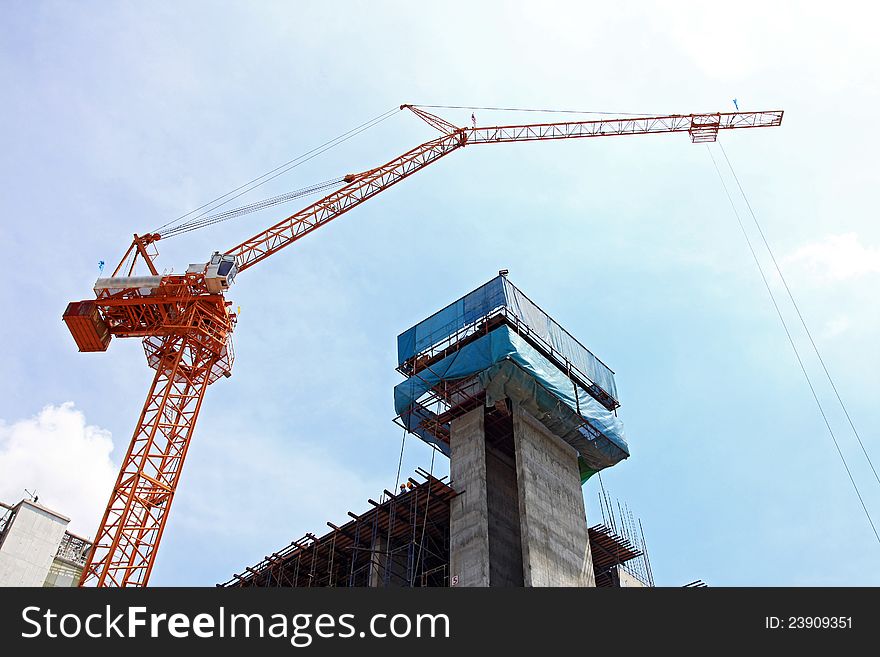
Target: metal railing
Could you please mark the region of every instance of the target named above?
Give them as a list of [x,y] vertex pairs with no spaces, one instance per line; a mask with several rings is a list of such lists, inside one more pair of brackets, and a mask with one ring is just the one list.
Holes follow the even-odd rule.
[[91,542],[83,538],[65,531],[56,553],[56,557],[78,565],[84,567],[90,550],[92,546]]
[[428,364],[458,349],[463,342],[475,335],[488,332],[497,326],[500,318],[513,328],[517,334],[529,341],[571,378],[577,378],[594,398],[611,411],[619,406],[613,371],[578,340],[504,277],[497,277],[408,330],[401,337],[412,334],[412,352],[400,363],[398,370],[405,376],[411,376]]

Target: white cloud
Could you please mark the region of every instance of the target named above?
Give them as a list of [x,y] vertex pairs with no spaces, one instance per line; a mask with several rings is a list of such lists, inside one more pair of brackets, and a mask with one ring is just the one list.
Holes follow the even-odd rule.
[[36,490],[41,504],[70,518],[69,531],[89,537],[94,535],[116,477],[117,469],[109,457],[113,447],[111,433],[99,427],[87,424],[84,414],[75,408],[71,401],[58,405],[46,405],[36,416],[7,424],[0,419],[0,500],[15,505],[24,495],[24,489]]
[[785,262],[802,265],[815,275],[825,280],[837,281],[854,278],[873,273],[880,273],[880,247],[863,246],[856,233],[851,232],[839,235],[828,235],[823,240],[802,246],[793,253],[785,257]]

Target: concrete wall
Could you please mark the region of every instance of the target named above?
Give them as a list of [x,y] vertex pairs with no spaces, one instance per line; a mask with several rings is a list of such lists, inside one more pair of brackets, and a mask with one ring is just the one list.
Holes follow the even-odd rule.
[[23,501],[18,505],[15,517],[6,532],[0,550],[0,586],[43,586],[53,562],[69,519],[28,501]]
[[[522,587],[524,583],[517,474],[515,459],[508,454],[486,444],[486,472],[487,494],[490,586]],[[514,440],[509,436],[510,447]]]
[[586,518],[576,453],[573,448],[551,433],[537,420],[514,403],[513,430],[516,454],[525,586],[595,586]]
[[450,481],[459,494],[451,501],[450,512],[450,586],[490,586],[488,513],[486,459],[483,409],[478,407],[451,422],[450,446],[452,455],[450,461]]
[[616,566],[616,572],[615,583],[620,587],[634,587],[643,588],[649,586],[643,582],[638,578],[627,571],[621,566]]

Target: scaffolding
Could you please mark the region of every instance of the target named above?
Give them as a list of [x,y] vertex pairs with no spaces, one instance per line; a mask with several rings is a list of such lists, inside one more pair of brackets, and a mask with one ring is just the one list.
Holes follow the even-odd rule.
[[350,521],[340,527],[328,521],[331,531],[320,537],[310,533],[238,574],[219,586],[234,587],[442,587],[448,585],[449,544],[449,502],[457,494],[444,480],[418,468],[417,473],[423,481],[410,478],[396,494],[385,489],[383,501],[368,500],[373,508],[359,516],[349,511]]
[[619,568],[623,569],[647,586],[653,586],[653,581],[649,582],[647,577],[635,574],[636,570],[630,564],[645,554],[627,539],[618,534],[604,524],[600,524],[588,528],[596,585],[598,587],[614,587],[619,586]]
[[[531,415],[576,451],[581,481],[629,456],[616,410],[619,406],[613,371],[501,274],[398,336],[398,371],[408,379],[394,387],[396,423],[449,456],[451,421],[481,407],[486,445],[516,460],[513,419],[514,405]],[[347,513],[352,520],[341,526],[328,522],[331,531],[320,537],[309,533],[217,586],[258,587],[379,587],[450,586],[450,501],[458,493],[448,484],[419,469],[420,483],[410,478],[399,492],[386,491],[380,502],[369,500],[373,508],[364,514]],[[587,528],[597,586],[620,586],[619,569],[627,566],[643,585],[653,585],[643,544],[613,522]]]
[[405,332],[398,339],[399,372],[407,378],[431,366],[502,325],[507,325],[606,408],[612,411],[620,406],[617,395],[614,373],[611,369],[504,276],[498,276]]
[[56,553],[56,558],[60,559],[80,568],[85,567],[89,552],[92,547],[92,542],[87,539],[65,531]]
[[[420,482],[410,478],[398,494],[385,490],[383,502],[369,501],[373,508],[359,516],[349,512],[350,521],[340,527],[328,521],[331,531],[320,537],[310,533],[272,554],[218,586],[227,587],[449,587],[450,531],[450,502],[458,493],[442,478],[436,478],[419,468]],[[647,586],[654,586],[643,538],[637,543],[608,525],[600,524],[589,528],[588,533],[597,587],[616,587],[621,585],[617,569],[622,568]]]
[[[654,579],[641,520],[634,515],[626,503],[622,503],[608,494],[600,477],[600,486],[598,494],[603,523],[589,529],[592,546],[594,531],[597,536],[597,542],[608,555],[608,563],[604,565],[603,577],[617,577],[616,569],[620,568],[647,586],[654,587]],[[614,546],[607,540],[598,537],[613,537]],[[597,586],[599,586],[600,571],[596,569]]]
[[517,403],[577,451],[582,484],[593,474],[626,458],[629,454],[616,411],[619,405],[613,371],[503,276],[498,276],[398,336],[398,372],[407,378],[394,389],[396,423],[449,456],[450,421],[480,406],[488,408],[487,422],[493,419],[492,407],[505,416],[505,398]]

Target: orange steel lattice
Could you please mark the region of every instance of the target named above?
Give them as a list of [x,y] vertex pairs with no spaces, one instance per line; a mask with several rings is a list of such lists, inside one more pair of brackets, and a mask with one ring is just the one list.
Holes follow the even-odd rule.
[[[233,357],[231,335],[237,320],[219,288],[209,289],[206,271],[187,270],[186,274],[159,275],[149,247],[162,238],[160,234],[137,235],[104,287],[96,287],[97,299],[70,303],[63,317],[81,351],[105,351],[112,337],[142,337],[148,362],[157,371],[79,585],[146,586],[206,389],[219,376],[230,376]],[[237,272],[243,271],[442,157],[469,144],[497,143],[638,134],[688,132],[693,142],[713,141],[721,129],[780,126],[783,111],[698,114],[556,123],[462,128],[415,106],[403,105],[443,134],[378,167],[344,177],[344,186],[224,253],[233,257]],[[134,276],[138,259],[145,263],[151,276]]]
[[84,583],[94,577],[98,586],[144,585],[147,581],[154,563],[155,549],[161,538],[196,420],[209,380],[209,375],[217,363],[215,354],[198,338],[174,336],[161,338],[147,344],[156,368],[156,373],[134,435],[124,460],[83,577]]
[[138,288],[100,291],[95,302],[112,334],[125,337],[145,336],[143,341],[148,364],[157,370],[79,584],[102,586],[144,586],[149,578],[196,421],[207,386],[221,376],[230,376],[233,357],[231,334],[235,319],[222,295],[208,293],[202,273],[163,277],[161,286],[148,292]]
[[467,145],[611,136],[687,132],[695,143],[714,140],[720,130],[780,126],[783,111],[742,112],[680,115],[486,127],[460,128],[442,119],[411,105],[403,105],[400,109],[409,109],[432,126],[444,133],[442,137],[429,141],[378,167],[359,174],[345,176],[346,185],[226,252],[236,257],[241,272],[370,198],[446,155]]

